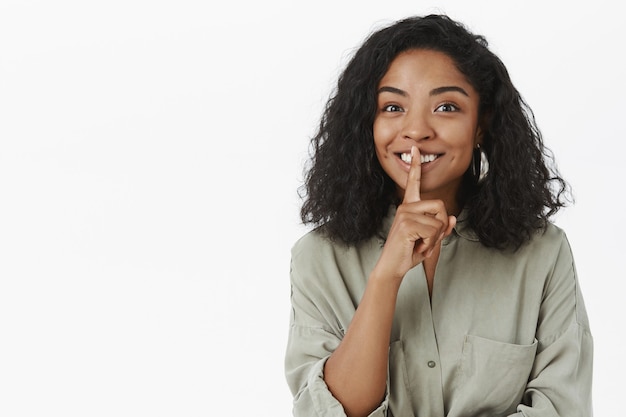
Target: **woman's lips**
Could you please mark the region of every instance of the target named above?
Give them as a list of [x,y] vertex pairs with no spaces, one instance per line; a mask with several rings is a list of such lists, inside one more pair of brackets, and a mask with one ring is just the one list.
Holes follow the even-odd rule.
[[[437,154],[420,154],[420,160],[421,164],[425,164],[426,163],[431,162],[438,158],[440,156]],[[412,157],[410,153],[400,153],[400,158],[405,162],[410,165],[412,161]]]
[[[438,160],[443,154],[420,154],[420,160],[422,172],[428,169],[432,163]],[[397,155],[406,171],[410,169],[412,158],[410,153],[401,153]]]

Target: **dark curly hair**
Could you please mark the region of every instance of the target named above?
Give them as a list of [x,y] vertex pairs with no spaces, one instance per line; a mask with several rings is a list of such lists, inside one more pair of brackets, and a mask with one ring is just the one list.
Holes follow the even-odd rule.
[[466,172],[458,198],[467,210],[469,223],[486,247],[519,249],[537,230],[544,230],[550,217],[566,204],[569,188],[557,172],[551,152],[545,147],[531,110],[513,85],[504,64],[489,49],[485,37],[471,33],[461,24],[444,15],[431,15],[401,20],[370,35],[352,57],[342,74],[321,118],[318,131],[311,141],[311,161],[305,176],[301,218],[304,223],[319,226],[328,237],[354,245],[378,233],[390,206],[399,203],[395,184],[380,166],[374,148],[373,125],[376,113],[378,85],[394,58],[401,52],[412,49],[427,49],[442,52],[449,56],[479,94],[479,119],[483,128],[483,148],[488,156],[490,169],[486,178],[478,186]]

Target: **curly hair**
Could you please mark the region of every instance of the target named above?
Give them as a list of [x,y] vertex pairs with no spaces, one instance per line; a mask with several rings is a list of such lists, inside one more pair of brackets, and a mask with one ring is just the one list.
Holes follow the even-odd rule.
[[318,226],[329,238],[353,245],[373,236],[379,231],[390,206],[399,203],[395,184],[380,166],[374,148],[373,125],[376,113],[377,87],[394,58],[401,52],[412,49],[426,49],[441,52],[451,57],[460,71],[479,94],[479,119],[483,128],[483,148],[488,157],[490,170],[483,182],[476,184],[467,170],[458,197],[468,212],[468,220],[483,245],[488,247],[517,249],[530,239],[536,231],[545,230],[550,217],[566,204],[569,187],[557,171],[552,154],[545,146],[531,110],[512,83],[506,68],[499,58],[488,49],[488,43],[483,36],[471,33],[465,26],[443,14],[403,19],[370,35],[352,57],[338,80],[336,88],[326,105],[317,132],[311,140],[311,158],[300,193],[304,200],[300,213],[303,223]]

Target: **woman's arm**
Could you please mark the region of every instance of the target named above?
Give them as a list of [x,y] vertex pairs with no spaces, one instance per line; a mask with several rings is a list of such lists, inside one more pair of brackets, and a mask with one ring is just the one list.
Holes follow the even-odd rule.
[[542,417],[547,416],[574,417],[589,417],[593,416],[592,407],[593,342],[586,310],[579,284],[572,254],[567,238],[563,236],[562,244],[556,260],[552,275],[545,288],[542,301],[537,329],[538,348],[533,367],[525,392],[522,404],[518,405],[518,413],[512,416]]
[[339,346],[332,354],[326,363],[324,371],[324,379],[334,397],[342,404],[347,416],[366,416],[379,405],[385,397],[387,374],[389,342],[398,289],[402,280],[391,280],[373,273],[368,282],[364,295],[347,332]]
[[324,379],[334,397],[339,400],[348,416],[366,416],[379,406],[385,395],[387,376],[389,344],[398,291],[403,278],[407,272],[432,254],[435,246],[440,244],[442,238],[450,234],[457,218],[447,215],[445,204],[441,201],[420,201],[420,187],[421,169],[419,155],[414,147],[412,163],[407,182],[403,203],[399,206],[382,253],[368,280],[364,294],[343,340],[327,361],[324,370]]

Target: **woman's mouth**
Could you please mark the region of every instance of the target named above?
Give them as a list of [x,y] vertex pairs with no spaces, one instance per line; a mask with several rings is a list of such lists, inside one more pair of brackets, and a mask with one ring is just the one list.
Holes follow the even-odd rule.
[[[438,158],[441,155],[433,154],[420,154],[420,160],[421,164],[423,164],[431,162]],[[410,153],[401,153],[400,155],[400,159],[404,162],[410,165],[412,161],[412,157]]]

